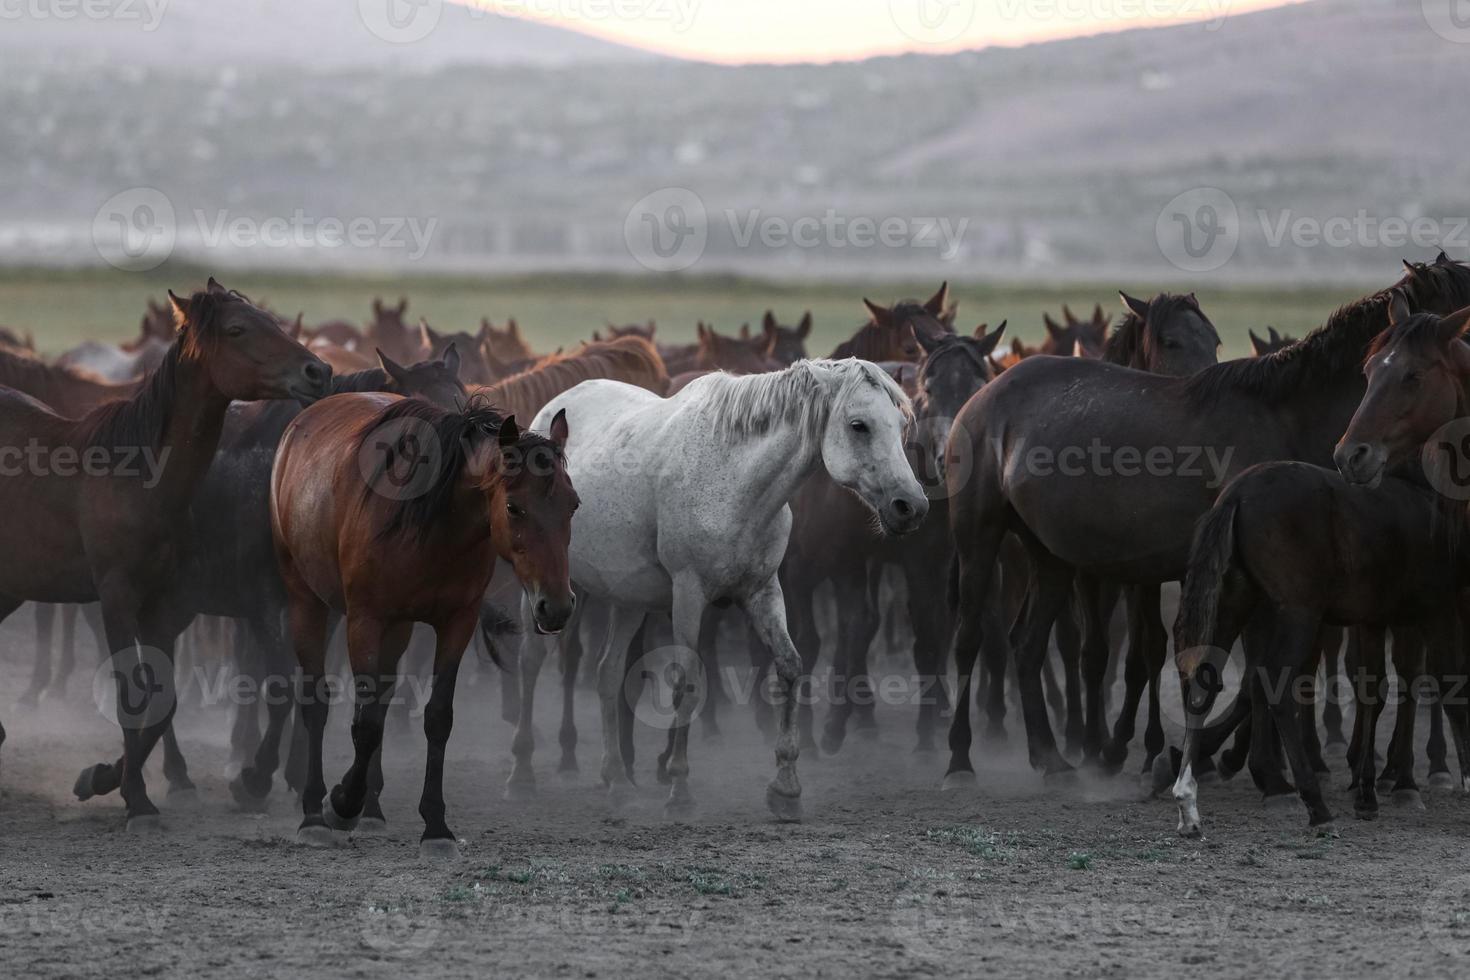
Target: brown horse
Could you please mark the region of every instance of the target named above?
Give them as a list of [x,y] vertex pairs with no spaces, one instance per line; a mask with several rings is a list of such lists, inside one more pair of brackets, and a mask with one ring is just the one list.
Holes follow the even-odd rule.
[[612,340],[626,336],[637,336],[649,341],[654,342],[657,328],[655,320],[650,320],[645,324],[629,324],[620,326],[610,322],[601,330],[594,331],[592,337],[593,342]]
[[108,384],[88,373],[64,367],[54,366],[32,355],[0,349],[0,385],[31,396],[64,417],[79,418],[102,405],[131,398],[139,389],[139,383]]
[[1047,335],[1038,352],[1058,356],[1078,356],[1090,359],[1101,359],[1107,338],[1111,318],[1104,314],[1101,305],[1097,305],[1090,320],[1080,320],[1064,303],[1063,310],[1064,324],[1059,324],[1048,314],[1043,314],[1043,324]]
[[921,333],[932,340],[955,331],[943,320],[948,304],[948,282],[942,284],[937,293],[922,304],[914,300],[905,300],[886,308],[865,298],[863,302],[870,315],[870,321],[858,329],[851,338],[838,346],[831,355],[832,360],[853,357],[875,362],[898,361],[918,362],[923,356],[923,348],[918,338]]
[[[460,660],[476,626],[498,556],[511,564],[527,592],[537,630],[559,632],[574,609],[567,558],[571,519],[578,502],[561,458],[568,430],[564,414],[557,414],[548,439],[522,431],[476,398],[459,411],[446,411],[421,401],[380,394],[348,394],[327,399],[300,414],[287,429],[277,454],[271,488],[272,531],[287,592],[291,637],[302,672],[298,698],[310,745],[299,840],[313,845],[333,842],[330,827],[351,829],[370,794],[381,791],[380,742],[399,662],[415,622],[427,623],[436,633],[432,692],[424,713],[428,752],[420,812],[425,824],[419,852],[427,860],[457,858],[455,836],[446,824],[441,775],[453,718],[453,697]],[[327,627],[332,611],[345,614],[349,660],[354,675],[353,764],[331,794],[328,819],[323,816],[322,742],[328,704],[317,687],[325,672]]]
[[632,384],[661,395],[666,392],[669,380],[661,359],[651,343],[639,337],[627,336],[611,341],[587,343],[569,354],[553,355],[544,359],[533,368],[488,386],[474,389],[507,413],[523,419],[532,418],[551,399],[585,380],[609,379]]
[[1268,333],[1266,338],[1258,337],[1253,330],[1248,331],[1253,354],[1257,357],[1263,357],[1289,347],[1297,342],[1295,338],[1282,334],[1274,327],[1267,326]]
[[496,328],[488,318],[482,318],[479,339],[481,348],[488,360],[492,356],[498,362],[512,364],[534,359],[536,355],[522,334],[517,322],[514,318],[508,320],[506,327],[502,329]]
[[806,311],[796,327],[781,326],[773,311],[768,310],[764,316],[762,324],[763,335],[766,340],[768,356],[782,366],[788,366],[807,357],[806,342],[810,335],[813,325],[813,318],[810,311]]
[[208,287],[185,300],[169,294],[178,318],[178,337],[161,366],[130,400],[108,404],[75,421],[60,417],[30,397],[0,390],[0,446],[33,451],[25,475],[0,481],[0,508],[9,518],[0,529],[0,550],[8,559],[0,570],[0,620],[26,601],[76,603],[100,601],[117,689],[117,711],[125,742],[119,778],[131,826],[154,821],[158,811],[146,795],[142,765],[173,716],[173,647],[182,623],[170,620],[158,602],[175,578],[183,514],[213,456],[232,399],[293,398],[308,403],[326,392],[331,370],[284,334],[276,318],[210,279]]
[[[1014,644],[1032,763],[1054,773],[1071,769],[1057,749],[1042,697],[1039,670],[1047,641],[1076,571],[1143,586],[1180,578],[1186,567],[1194,522],[1213,505],[1220,486],[1249,465],[1278,458],[1327,462],[1331,446],[1362,396],[1362,353],[1384,326],[1391,292],[1385,291],[1340,311],[1314,336],[1273,356],[1217,365],[1188,378],[1163,377],[1078,358],[1035,358],[1020,363],[978,393],[958,419],[951,451],[975,460],[967,483],[952,488],[951,516],[959,558],[960,616],[954,643],[962,690],[968,695],[970,673],[988,631],[981,610],[987,600],[1000,543],[1008,533],[1019,533],[1032,555],[1032,598]],[[1396,286],[1417,309],[1447,313],[1470,302],[1470,268],[1454,263],[1412,266]],[[967,697],[956,699],[949,778],[973,779]],[[1099,730],[1089,717],[1088,738]]]
[[[1419,630],[1429,642],[1431,674],[1464,676],[1459,594],[1470,572],[1465,503],[1457,482],[1439,483],[1463,463],[1459,440],[1434,444],[1443,426],[1470,413],[1470,350],[1460,341],[1470,323],[1470,307],[1447,317],[1412,313],[1402,297],[1392,297],[1388,328],[1373,344],[1366,361],[1367,390],[1334,454],[1340,473],[1301,463],[1270,463],[1251,468],[1232,481],[1200,523],[1191,552],[1178,627],[1178,663],[1189,719],[1175,796],[1180,808],[1179,832],[1193,836],[1200,832],[1196,785],[1203,720],[1213,705],[1229,648],[1260,605],[1271,608],[1272,643],[1247,652],[1247,678],[1252,695],[1254,748],[1279,733],[1313,828],[1329,829],[1332,819],[1306,751],[1290,693],[1314,652],[1324,622],[1370,630]],[[1355,684],[1362,719],[1356,809],[1361,818],[1376,816],[1373,738],[1382,701]],[[1464,699],[1446,705],[1461,755],[1462,779],[1470,775]],[[1401,766],[1395,792],[1418,802],[1411,766]],[[1416,464],[1423,454],[1439,494],[1424,485]],[[1377,677],[1383,673],[1381,654],[1361,666]],[[1412,698],[1399,708],[1401,719],[1418,708]],[[1418,672],[1415,652],[1399,673]],[[1395,659],[1418,642],[1395,643]],[[1436,467],[1445,448],[1452,467]],[[1252,751],[1252,768],[1268,756]],[[1414,479],[1384,478],[1391,471]]]

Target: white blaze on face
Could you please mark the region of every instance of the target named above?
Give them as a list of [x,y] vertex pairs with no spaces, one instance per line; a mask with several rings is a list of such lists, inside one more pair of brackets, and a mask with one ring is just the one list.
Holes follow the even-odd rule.
[[1180,817],[1178,828],[1179,833],[1186,834],[1195,832],[1199,829],[1200,821],[1197,805],[1197,783],[1192,772],[1192,764],[1185,764],[1173,788],[1172,794],[1178,806]]

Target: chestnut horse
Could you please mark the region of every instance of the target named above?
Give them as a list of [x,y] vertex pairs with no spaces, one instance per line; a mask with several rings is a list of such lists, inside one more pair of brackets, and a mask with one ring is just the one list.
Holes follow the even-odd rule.
[[111,772],[119,780],[131,828],[156,823],[158,812],[145,791],[142,765],[173,716],[173,649],[181,624],[159,605],[174,579],[184,531],[181,518],[214,454],[230,401],[288,397],[309,403],[327,391],[331,370],[283,332],[278,319],[210,279],[207,287],[185,300],[170,294],[178,322],[178,336],[162,364],[131,399],[103,406],[79,420],[63,419],[30,397],[0,389],[0,447],[41,447],[26,475],[0,481],[0,511],[8,516],[0,530],[0,550],[7,558],[0,570],[0,621],[25,601],[79,603],[99,600],[117,688],[117,716],[123,730],[123,764]]
[[[301,672],[298,699],[309,742],[307,781],[298,840],[312,845],[333,843],[332,830],[355,826],[369,793],[380,793],[383,726],[401,657],[415,622],[427,623],[436,633],[432,689],[423,721],[429,748],[419,812],[425,823],[419,853],[427,860],[453,860],[459,851],[445,819],[442,780],[445,748],[452,728],[454,691],[459,665],[476,625],[498,556],[511,564],[527,592],[537,630],[558,633],[574,609],[567,558],[572,515],[578,504],[561,455],[569,431],[564,414],[552,421],[549,439],[526,433],[475,398],[457,412],[386,394],[346,394],[325,400],[296,416],[281,440],[271,477],[271,527],[288,598],[288,621]],[[324,809],[322,742],[329,703],[317,688],[325,672],[327,628],[333,612],[345,613],[349,660],[354,675],[353,762]]]

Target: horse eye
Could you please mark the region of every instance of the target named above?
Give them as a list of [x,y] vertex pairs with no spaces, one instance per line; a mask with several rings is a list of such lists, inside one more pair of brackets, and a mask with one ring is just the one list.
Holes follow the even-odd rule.
[[867,433],[869,430],[867,423],[861,420],[852,420],[849,425],[853,431],[859,433]]
[[239,337],[245,332],[244,327],[237,324],[226,327],[225,333],[229,337]]
[[513,519],[519,519],[524,517],[525,513],[521,507],[514,503],[508,503],[507,508],[509,516]]

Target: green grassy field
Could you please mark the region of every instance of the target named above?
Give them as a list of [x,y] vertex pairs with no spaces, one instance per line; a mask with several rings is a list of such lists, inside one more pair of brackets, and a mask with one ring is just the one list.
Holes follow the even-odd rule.
[[[308,323],[334,318],[364,321],[372,298],[408,296],[410,316],[422,316],[439,329],[474,329],[483,315],[499,323],[514,316],[540,349],[548,350],[584,339],[603,323],[658,321],[660,338],[692,340],[696,321],[702,319],[729,333],[773,308],[784,323],[794,323],[806,308],[815,314],[812,354],[826,354],[866,318],[861,297],[887,302],[906,297],[928,297],[937,286],[935,282],[796,283],[727,278],[633,278],[559,275],[493,279],[466,277],[313,276],[257,272],[222,277],[223,281],[287,316],[304,311]],[[139,275],[106,270],[0,270],[0,324],[33,330],[39,349],[53,355],[87,338],[117,340],[134,336],[148,296],[162,300],[168,288],[181,292],[201,285],[206,274],[196,269],[167,268]],[[1248,354],[1247,330],[1270,324],[1298,336],[1321,324],[1335,307],[1378,287],[1366,284],[1287,290],[1260,288],[1199,290],[1199,299],[1226,341],[1225,357]],[[991,284],[955,282],[962,328],[1009,319],[1011,331],[1034,343],[1044,335],[1040,315],[1068,303],[1079,314],[1099,301],[1111,313],[1120,310],[1115,284]],[[1157,288],[1141,282],[1121,284],[1136,295],[1150,296]]]

